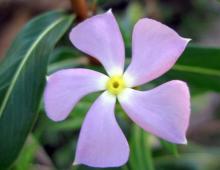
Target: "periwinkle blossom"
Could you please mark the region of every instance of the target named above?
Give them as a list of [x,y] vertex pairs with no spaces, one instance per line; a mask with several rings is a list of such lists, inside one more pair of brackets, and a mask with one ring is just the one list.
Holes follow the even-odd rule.
[[185,82],[178,80],[170,81],[151,90],[145,91],[137,91],[133,87],[139,86],[159,77],[170,69],[184,50],[190,40],[181,37],[173,30],[159,22],[146,18],[140,19],[136,24],[133,31],[132,42],[132,60],[128,67],[124,72],[125,54],[125,49],[122,37],[118,26],[116,20],[111,11],[106,12],[106,13],[94,16],[86,20],[74,27],[70,33],[70,39],[75,47],[100,61],[104,67],[108,75],[103,74],[92,70],[82,68],[66,69],[57,72],[49,76],[45,90],[44,99],[46,112],[49,118],[55,121],[65,120],[73,108],[81,98],[90,93],[99,91],[103,91],[90,108],[86,116],[82,126],[77,146],[74,164],[83,164],[94,167],[114,167],[123,165],[127,162],[129,155],[129,145],[122,131],[116,121],[114,111],[117,98],[124,111],[138,125],[145,130],[161,138],[173,143],[182,144],[186,144],[186,131],[188,126],[190,113],[190,97],[188,88]]

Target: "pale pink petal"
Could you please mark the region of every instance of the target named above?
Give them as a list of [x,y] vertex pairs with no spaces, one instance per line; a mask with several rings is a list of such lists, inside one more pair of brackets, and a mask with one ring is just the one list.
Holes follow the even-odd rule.
[[128,159],[129,153],[129,147],[126,139],[122,131],[118,125],[115,118],[114,111],[115,104],[116,100],[116,97],[110,94],[106,91],[97,99],[88,112],[81,129],[79,140],[77,146],[76,154],[74,164],[83,164],[94,167],[115,167],[120,166],[126,163]]
[[44,99],[45,109],[48,117],[53,120],[56,121],[60,121],[66,118],[71,111],[75,104],[84,96],[92,92],[100,91],[105,89],[105,85],[107,80],[108,80],[108,77],[101,73],[94,71],[86,69],[66,69],[57,72],[49,76],[44,94]]
[[182,81],[174,80],[157,87],[157,88],[147,91],[143,92],[128,88],[119,96],[119,101],[123,108],[127,113],[132,120],[145,130],[159,137],[174,143],[183,144],[187,144],[186,135],[186,131],[188,127],[190,112],[190,97],[188,88],[186,84]]
[[70,34],[70,39],[73,44],[79,49],[84,52],[94,57],[100,61],[104,66],[109,75],[116,74],[120,74],[123,72],[124,66],[125,52],[123,40],[116,20],[111,11],[109,11],[103,14],[94,16],[84,21],[73,28]]
[[127,79],[129,87],[132,87],[140,85],[148,82],[160,76],[169,70],[173,66],[180,55],[181,55],[190,39],[186,39],[179,36],[175,31],[159,22],[151,19],[144,18],[138,21],[134,28],[133,32],[132,41],[132,58],[131,63],[125,73],[125,79]]

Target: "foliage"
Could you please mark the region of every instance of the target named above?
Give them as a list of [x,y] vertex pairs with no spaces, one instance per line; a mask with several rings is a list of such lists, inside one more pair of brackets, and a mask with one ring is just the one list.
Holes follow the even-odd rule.
[[16,158],[21,149],[21,148],[37,117],[37,111],[42,91],[44,87],[44,84],[48,59],[50,53],[56,43],[66,31],[72,21],[72,17],[68,16],[61,12],[50,12],[34,19],[27,24],[14,41],[1,64],[0,71],[0,93],[1,97],[0,114],[0,165],[0,169],[4,169],[10,165]]

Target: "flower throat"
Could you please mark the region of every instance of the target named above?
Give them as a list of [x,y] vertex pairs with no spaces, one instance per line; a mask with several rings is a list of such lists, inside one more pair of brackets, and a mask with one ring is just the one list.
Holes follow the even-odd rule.
[[116,95],[117,95],[122,92],[124,88],[126,88],[125,82],[122,76],[114,76],[110,77],[106,84],[106,88],[111,94]]

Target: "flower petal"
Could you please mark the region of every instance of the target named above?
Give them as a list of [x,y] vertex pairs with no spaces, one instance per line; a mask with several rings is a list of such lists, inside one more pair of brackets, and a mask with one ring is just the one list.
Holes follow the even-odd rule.
[[79,49],[84,52],[94,57],[100,61],[104,66],[109,75],[118,74],[122,74],[124,68],[125,52],[123,40],[117,23],[115,18],[110,10],[103,14],[92,17],[79,24],[73,28],[70,34],[70,39],[73,44]]
[[174,143],[185,144],[187,143],[186,137],[185,137],[188,126],[190,113],[190,97],[187,85],[183,81],[174,80],[157,87],[157,88],[147,91],[143,92],[128,88],[119,96],[119,101],[124,109],[132,120],[145,130],[152,133],[157,136]]
[[83,97],[89,93],[94,92],[105,89],[105,85],[108,79],[108,77],[101,73],[94,71],[86,69],[66,69],[57,72],[49,76],[44,94],[44,100],[46,112],[49,118],[55,121],[60,121],[65,119],[71,111],[75,104]]
[[116,121],[114,113],[115,102],[117,98],[110,94],[106,91],[97,99],[88,112],[81,129],[80,135],[77,147],[75,160],[74,164],[83,164],[94,167],[115,167],[120,166],[126,163],[128,159],[129,153],[129,147],[126,139],[122,131]]
[[140,85],[148,82],[160,76],[169,70],[173,66],[180,55],[181,55],[190,39],[186,39],[179,36],[175,31],[159,22],[151,19],[144,18],[138,21],[134,28],[132,40],[132,58],[131,63],[125,73],[125,79],[127,79],[129,86],[132,87]]

